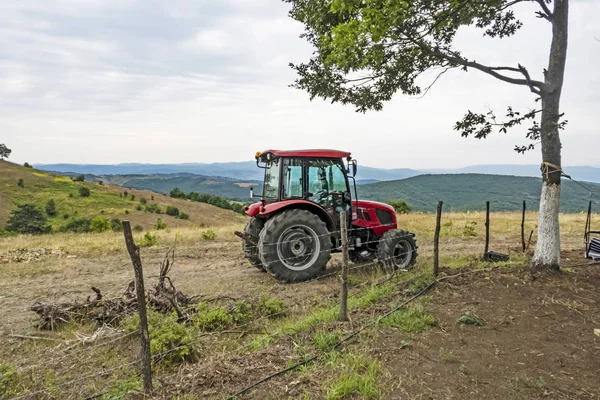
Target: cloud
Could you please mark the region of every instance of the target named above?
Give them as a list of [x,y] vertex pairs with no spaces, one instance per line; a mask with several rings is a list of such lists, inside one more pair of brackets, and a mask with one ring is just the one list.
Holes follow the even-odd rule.
[[[241,160],[251,158],[255,151],[270,147],[331,147],[351,150],[363,164],[386,167],[451,167],[480,163],[539,163],[539,151],[523,156],[512,153],[512,145],[524,142],[522,134],[496,135],[485,141],[463,139],[451,128],[467,109],[504,111],[508,105],[524,108],[536,106],[526,89],[508,85],[476,71],[453,71],[445,75],[425,98],[416,101],[397,94],[381,113],[356,114],[352,107],[319,101],[309,102],[307,94],[288,87],[295,77],[287,63],[307,60],[313,50],[298,36],[303,28],[287,17],[288,4],[271,0],[62,0],[24,0],[0,2],[0,130],[16,161],[45,162],[187,162]],[[570,123],[563,135],[563,161],[568,164],[596,164],[600,135],[597,135],[600,79],[595,71],[600,61],[600,43],[593,38],[600,35],[600,4],[592,1],[572,1],[569,58],[562,103]],[[489,64],[525,64],[538,79],[547,60],[549,44],[548,24],[533,17],[530,4],[520,10],[526,24],[517,37],[509,40],[482,39],[480,32],[465,29],[457,39],[465,54]],[[426,76],[422,83],[428,84],[434,76]]]

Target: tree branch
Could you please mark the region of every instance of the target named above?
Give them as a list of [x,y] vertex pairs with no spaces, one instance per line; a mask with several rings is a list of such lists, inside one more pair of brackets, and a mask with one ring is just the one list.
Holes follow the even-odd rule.
[[540,6],[544,12],[537,14],[550,21],[553,15],[552,13],[545,2],[545,0],[535,0]]

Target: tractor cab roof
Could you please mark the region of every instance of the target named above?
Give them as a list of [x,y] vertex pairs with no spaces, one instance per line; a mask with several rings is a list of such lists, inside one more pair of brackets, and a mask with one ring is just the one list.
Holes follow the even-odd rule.
[[270,153],[277,157],[298,157],[321,158],[345,158],[349,157],[351,153],[337,150],[323,149],[314,149],[292,150],[277,150],[269,149],[271,150],[266,150],[259,154],[262,155],[260,156]]

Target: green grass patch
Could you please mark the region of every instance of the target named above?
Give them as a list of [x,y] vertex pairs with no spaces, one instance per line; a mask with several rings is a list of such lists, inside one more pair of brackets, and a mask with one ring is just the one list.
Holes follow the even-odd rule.
[[457,323],[462,325],[466,325],[483,326],[484,322],[481,318],[474,313],[470,311],[467,311],[457,319]]
[[347,354],[343,357],[338,359],[338,364],[342,369],[342,373],[329,383],[326,392],[326,398],[329,400],[345,399],[353,397],[363,399],[375,399],[382,398],[382,392],[379,384],[381,380],[382,367],[377,362],[360,355]]
[[110,390],[103,394],[100,398],[102,400],[119,400],[123,398],[130,393],[135,392],[140,390],[142,385],[139,377],[135,377],[133,378],[116,380],[113,384]]
[[322,352],[329,351],[342,337],[342,332],[338,330],[334,330],[332,331],[320,331],[314,334],[313,338],[313,342],[317,349]]
[[380,320],[378,324],[379,326],[395,328],[411,333],[420,333],[435,325],[436,320],[434,315],[424,310],[423,305],[418,304],[407,309],[401,309]]

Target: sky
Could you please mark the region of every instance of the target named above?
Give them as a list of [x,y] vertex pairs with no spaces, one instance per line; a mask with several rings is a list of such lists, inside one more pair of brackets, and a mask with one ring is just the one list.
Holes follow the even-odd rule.
[[[353,107],[310,99],[305,92],[289,87],[296,75],[287,64],[307,61],[313,49],[299,36],[303,27],[288,16],[289,5],[277,0],[3,0],[0,4],[0,141],[13,150],[11,161],[42,163],[166,163],[239,161],[252,159],[255,152],[267,149],[330,148],[350,151],[360,164],[383,168],[454,168],[477,164],[536,164],[542,162],[539,149],[522,156],[512,151],[515,144],[527,144],[522,131],[494,135],[486,140],[464,139],[452,128],[467,110],[482,112],[492,109],[502,114],[508,105],[525,110],[535,107],[534,96],[524,87],[503,83],[478,71],[450,71],[423,98],[417,99],[397,94],[380,112],[356,113]],[[561,107],[569,124],[562,134],[563,165],[600,165],[600,73],[600,0],[571,0],[569,52]],[[513,38],[502,40],[485,38],[475,29],[462,29],[455,42],[466,57],[491,65],[525,65],[535,79],[542,80],[541,72],[547,62],[550,39],[550,24],[534,17],[535,5],[520,5],[516,12],[526,26]],[[434,77],[430,75],[422,78],[424,86]]]

